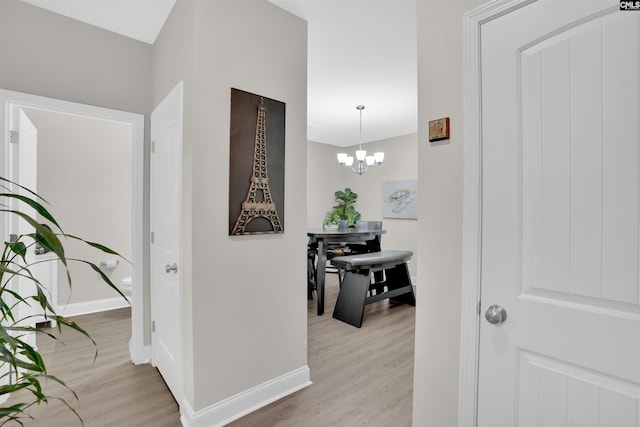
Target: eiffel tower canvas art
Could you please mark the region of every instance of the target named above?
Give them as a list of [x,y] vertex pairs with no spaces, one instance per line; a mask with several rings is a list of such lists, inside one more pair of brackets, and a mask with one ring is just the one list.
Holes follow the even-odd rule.
[[246,235],[284,232],[284,127],[285,107],[284,103],[236,89],[231,89],[230,171],[229,198],[229,235]]

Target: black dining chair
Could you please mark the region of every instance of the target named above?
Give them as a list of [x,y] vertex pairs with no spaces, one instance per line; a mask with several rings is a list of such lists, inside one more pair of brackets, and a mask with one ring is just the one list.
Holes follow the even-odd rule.
[[[362,254],[376,252],[380,251],[381,249],[379,240],[367,240],[367,241],[348,243],[347,248],[350,255]],[[374,291],[379,294],[381,291],[380,283],[384,282],[384,271],[377,271],[372,273],[371,274],[371,287],[369,291],[369,295]],[[356,230],[382,230],[382,221],[358,221],[356,224]],[[346,273],[345,271],[340,271],[339,274],[343,279]]]
[[[350,243],[346,245],[346,246],[350,255],[358,254],[374,252],[379,251],[378,243],[374,240],[367,240],[369,241],[356,242]],[[356,222],[356,230],[382,230],[382,221],[361,221]]]
[[[313,300],[313,293],[316,289],[317,263],[319,259],[318,254],[318,243],[313,239],[309,239],[307,247],[307,281],[308,299]],[[331,264],[331,259],[337,256],[350,255],[351,253],[350,249],[345,244],[338,243],[329,245],[326,252],[327,258],[325,269],[325,274],[331,273],[338,275],[339,285],[342,286],[342,281],[345,272]]]
[[313,300],[313,291],[316,290],[316,278],[317,246],[317,242],[314,249],[312,244],[308,242],[307,251],[307,282],[308,300]]

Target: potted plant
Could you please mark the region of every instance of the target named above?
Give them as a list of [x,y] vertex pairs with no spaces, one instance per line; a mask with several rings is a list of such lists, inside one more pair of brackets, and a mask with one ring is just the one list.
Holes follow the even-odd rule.
[[338,229],[341,218],[340,217],[336,210],[331,210],[326,213],[323,223],[323,228],[326,230],[331,230]]
[[[357,221],[361,218],[361,214],[355,210],[355,206],[354,205],[357,200],[358,194],[347,187],[343,190],[339,190],[334,193],[336,204],[333,208],[333,210],[328,212],[324,219],[325,228],[329,225],[337,223],[339,228],[354,228]],[[342,226],[339,224],[342,220]]]
[[[50,303],[46,288],[30,270],[33,265],[43,262],[60,262],[66,270],[69,284],[71,280],[68,268],[69,263],[79,263],[86,264],[95,271],[106,284],[126,299],[124,295],[94,263],[81,259],[66,257],[63,241],[77,240],[85,243],[91,248],[116,256],[121,255],[103,245],[85,240],[63,232],[56,220],[43,205],[46,201],[30,190],[0,176],[0,218],[8,216],[19,217],[33,228],[33,232],[25,235],[12,236],[4,245],[0,259],[0,401],[7,398],[10,393],[22,390],[29,392],[20,395],[26,402],[15,403],[10,406],[0,406],[0,426],[13,420],[22,425],[21,419],[32,418],[26,411],[29,407],[35,404],[47,403],[50,398],[62,401],[82,421],[78,413],[63,399],[47,395],[43,389],[41,381],[46,380],[58,383],[68,388],[63,381],[48,372],[43,357],[30,342],[33,334],[58,339],[54,336],[46,333],[29,324],[29,316],[21,317],[21,308],[27,306],[37,306],[46,318],[56,323],[59,330],[66,326],[84,335],[96,345],[87,332],[74,322],[57,314]],[[36,244],[55,254],[55,260],[36,261],[29,263],[28,251],[34,251]],[[33,283],[32,290],[26,292],[16,283],[20,280]],[[33,211],[50,223],[53,229],[38,222],[32,213]],[[8,207],[10,201],[17,202],[17,208]]]

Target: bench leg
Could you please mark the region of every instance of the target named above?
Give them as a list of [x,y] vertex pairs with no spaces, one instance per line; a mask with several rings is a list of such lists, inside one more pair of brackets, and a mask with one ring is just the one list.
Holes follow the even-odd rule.
[[390,269],[385,269],[386,280],[386,284],[389,291],[407,286],[411,288],[411,291],[389,299],[397,302],[414,306],[416,305],[415,296],[408,269],[408,265],[405,262],[404,264],[400,264]]
[[361,327],[364,313],[365,302],[370,282],[368,269],[366,274],[362,274],[349,271],[346,272],[337,299],[333,314],[333,318],[343,321],[357,327]]

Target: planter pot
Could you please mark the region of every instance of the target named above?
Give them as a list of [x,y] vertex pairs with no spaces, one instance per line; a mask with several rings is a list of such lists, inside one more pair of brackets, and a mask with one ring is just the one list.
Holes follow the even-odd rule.
[[342,231],[346,231],[348,227],[348,221],[346,220],[340,220],[338,226],[338,230]]

